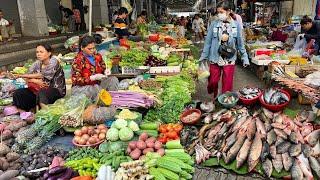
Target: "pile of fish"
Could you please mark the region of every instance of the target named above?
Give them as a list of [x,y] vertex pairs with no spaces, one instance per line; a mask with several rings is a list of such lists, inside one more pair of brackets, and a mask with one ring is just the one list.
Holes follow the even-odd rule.
[[[310,179],[314,178],[315,173],[320,178],[320,129],[315,129],[311,123],[316,118],[312,112],[304,111],[300,113],[293,119],[281,113],[273,113],[264,108],[257,110],[251,115],[245,107],[238,106],[230,110],[222,110],[212,115],[212,119],[199,130],[199,138],[194,142],[197,148],[195,150],[197,163],[200,163],[207,159],[209,151],[211,157],[223,158],[224,162],[228,164],[236,160],[236,167],[240,169],[246,162],[250,173],[257,165],[260,161],[265,176],[270,177],[273,171],[280,172],[284,171],[291,172],[292,179],[301,179],[305,178]],[[207,151],[203,151],[204,147]]]
[[222,99],[222,103],[228,104],[232,104],[238,99],[232,94],[227,94],[223,95]]
[[289,97],[278,89],[271,88],[267,90],[266,90],[263,95],[262,95],[265,102],[265,103],[273,105],[277,105],[285,103],[289,101]]
[[239,92],[240,96],[246,99],[251,99],[255,98],[259,96],[261,92],[259,88],[243,87],[245,88],[242,88]]

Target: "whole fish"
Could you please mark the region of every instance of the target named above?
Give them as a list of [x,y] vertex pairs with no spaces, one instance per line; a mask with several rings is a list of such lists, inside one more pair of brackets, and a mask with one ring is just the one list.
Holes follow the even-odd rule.
[[[233,126],[232,131],[235,131],[239,129],[245,121],[247,121],[247,117],[249,116],[242,116],[242,117],[236,120],[234,125]],[[249,120],[250,118],[251,117],[248,118]]]
[[270,154],[273,159],[275,159],[277,154],[276,146],[275,145],[271,145],[269,149],[270,149]]
[[276,140],[277,135],[275,133],[273,129],[271,130],[267,133],[267,141],[269,145],[272,145]]
[[282,171],[283,167],[282,159],[282,155],[281,154],[277,154],[273,160],[272,158],[272,163],[275,170],[279,173]]
[[257,128],[256,130],[256,124],[254,120],[251,120],[246,127],[247,133],[246,132],[247,137],[249,140],[253,139],[254,135],[255,136]]
[[274,130],[277,136],[281,137],[282,138],[287,139],[287,136],[285,132],[280,129],[274,128]]
[[314,153],[312,152],[312,148],[307,144],[303,144],[302,147],[302,151],[304,155],[308,157],[312,155],[310,154]]
[[289,152],[290,156],[295,157],[301,154],[302,150],[302,146],[299,142],[299,144],[295,144],[291,145],[290,149],[289,147]]
[[212,128],[215,124],[211,123],[212,124],[207,124],[203,126],[202,127],[199,131],[199,137],[200,141],[203,141],[204,135],[205,137],[205,133],[206,133],[208,129]]
[[240,168],[247,159],[249,152],[250,146],[251,148],[252,141],[250,139],[246,139],[238,153],[238,154],[236,158],[236,167],[239,168]]
[[316,157],[320,157],[320,141],[318,141],[318,142],[312,149],[312,156]]
[[273,122],[276,123],[282,123],[283,121],[283,115],[281,114],[274,116]]
[[249,154],[248,159],[249,172],[253,170],[256,166],[258,164],[260,155],[262,150],[262,141],[260,136],[259,133],[256,133],[255,138],[253,140],[250,150]]
[[305,137],[311,133],[312,133],[314,129],[313,130],[313,125],[310,123],[304,123],[302,128],[300,128],[301,132],[301,134],[304,138]]
[[293,163],[291,170],[291,178],[294,180],[302,180],[303,178],[303,173],[299,165],[298,160],[295,160]]
[[309,111],[309,114],[307,119],[306,122],[312,122],[316,119],[316,115],[317,114],[313,113],[313,111]]
[[272,172],[273,168],[271,160],[267,159],[263,162],[262,163],[262,169],[264,173],[267,177],[271,177]]
[[288,152],[282,154],[283,166],[286,171],[289,171],[292,166],[294,159],[291,157],[290,157]]
[[270,122],[270,119],[264,114],[266,113],[260,113],[259,116],[263,122]]
[[264,92],[263,97],[266,103],[270,104],[271,99],[272,97],[277,91],[271,88],[269,90],[265,91],[265,94]]
[[228,111],[227,109],[223,109],[213,114],[212,117],[213,120],[217,120],[222,114]]
[[282,137],[277,136],[277,141],[276,139],[275,145],[277,146],[285,141]]
[[238,133],[237,131],[235,132],[234,132],[227,138],[225,142],[226,142],[222,149],[222,152],[227,152],[234,143],[236,142]]
[[281,129],[282,130],[286,128],[287,126],[287,125],[280,123],[272,123],[271,126],[275,128]]
[[224,159],[226,163],[228,163],[234,160],[236,157],[246,138],[244,137],[246,136],[240,136],[227,153],[226,158]]
[[291,143],[287,141],[285,141],[283,142],[278,145],[277,146],[277,152],[278,154],[282,154],[286,152],[288,152],[289,149],[291,145]]
[[269,122],[265,122],[264,125],[267,132],[268,132],[272,129],[273,129],[270,123]]
[[295,135],[296,133],[296,138],[300,143],[304,144],[305,142],[305,141],[299,130],[296,128],[295,130],[294,128]]
[[296,158],[298,159],[298,163],[303,173],[307,178],[308,179],[313,179],[313,175],[311,171],[311,168],[310,168],[308,159],[303,155],[305,154],[301,154]]
[[221,122],[209,130],[209,132],[207,138],[208,140],[212,140],[217,134],[220,130],[221,128],[224,124],[224,122]]
[[294,143],[297,144],[298,144],[297,134],[295,132],[291,132],[291,134],[289,136],[289,140]]
[[316,145],[317,142],[320,138],[320,129],[314,131],[304,138],[305,141],[312,146],[312,147]]
[[269,144],[264,141],[263,144],[262,151],[260,157],[261,161],[264,162],[269,154],[270,154],[270,148]]
[[286,134],[287,135],[289,136],[291,134],[292,130],[289,128],[287,127],[284,129],[283,130]]
[[261,134],[263,139],[265,139],[267,135],[267,132],[263,122],[260,120],[261,119],[257,117],[256,119],[256,123],[257,131]]
[[[227,125],[225,122],[213,139],[212,141],[214,144],[217,140],[222,139],[221,136],[228,130]],[[208,137],[209,139],[209,136]]]
[[277,92],[273,94],[270,100],[270,104],[276,105],[281,103],[282,93],[281,92]]
[[274,114],[272,112],[264,108],[262,108],[262,110],[264,114],[267,118],[271,120],[272,118],[273,120]]
[[320,176],[320,164],[317,160],[317,159],[311,156],[310,155],[309,160],[311,169],[316,173],[319,178]]

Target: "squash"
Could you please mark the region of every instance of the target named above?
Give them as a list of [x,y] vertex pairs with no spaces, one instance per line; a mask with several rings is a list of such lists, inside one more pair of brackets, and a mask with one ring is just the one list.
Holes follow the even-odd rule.
[[100,100],[107,106],[111,105],[112,101],[112,98],[110,94],[104,89],[102,89],[99,93],[99,100]]

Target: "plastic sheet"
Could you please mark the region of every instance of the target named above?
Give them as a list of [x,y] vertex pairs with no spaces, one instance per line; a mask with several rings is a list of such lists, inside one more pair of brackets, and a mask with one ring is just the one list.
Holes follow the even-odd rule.
[[100,93],[101,87],[98,85],[89,85],[85,86],[78,86],[72,87],[72,95],[75,95],[76,98],[79,94],[83,94],[92,101],[96,101],[99,91]]

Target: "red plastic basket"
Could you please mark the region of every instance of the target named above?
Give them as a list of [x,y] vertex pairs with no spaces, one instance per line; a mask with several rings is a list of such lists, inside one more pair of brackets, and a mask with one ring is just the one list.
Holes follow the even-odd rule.
[[155,42],[159,41],[160,37],[159,34],[153,34],[149,35],[149,40],[153,42]]
[[282,89],[280,89],[280,91],[288,96],[289,100],[288,102],[278,105],[273,105],[267,104],[264,100],[263,96],[261,95],[259,99],[262,106],[266,108],[271,111],[276,112],[282,111],[289,103],[291,99],[291,98],[290,94],[286,91]]
[[263,93],[264,92],[260,91],[257,97],[256,97],[252,99],[247,99],[241,96],[239,92],[239,99],[242,104],[248,106],[255,104],[259,99],[262,95]]
[[[185,124],[192,125],[196,124],[200,121],[198,120],[201,120],[201,111],[198,109],[190,109],[188,110],[187,110],[182,113],[180,117],[180,121]],[[194,113],[194,112],[200,115],[199,116],[199,117],[190,122],[185,121],[184,118],[189,115],[193,113]]]

